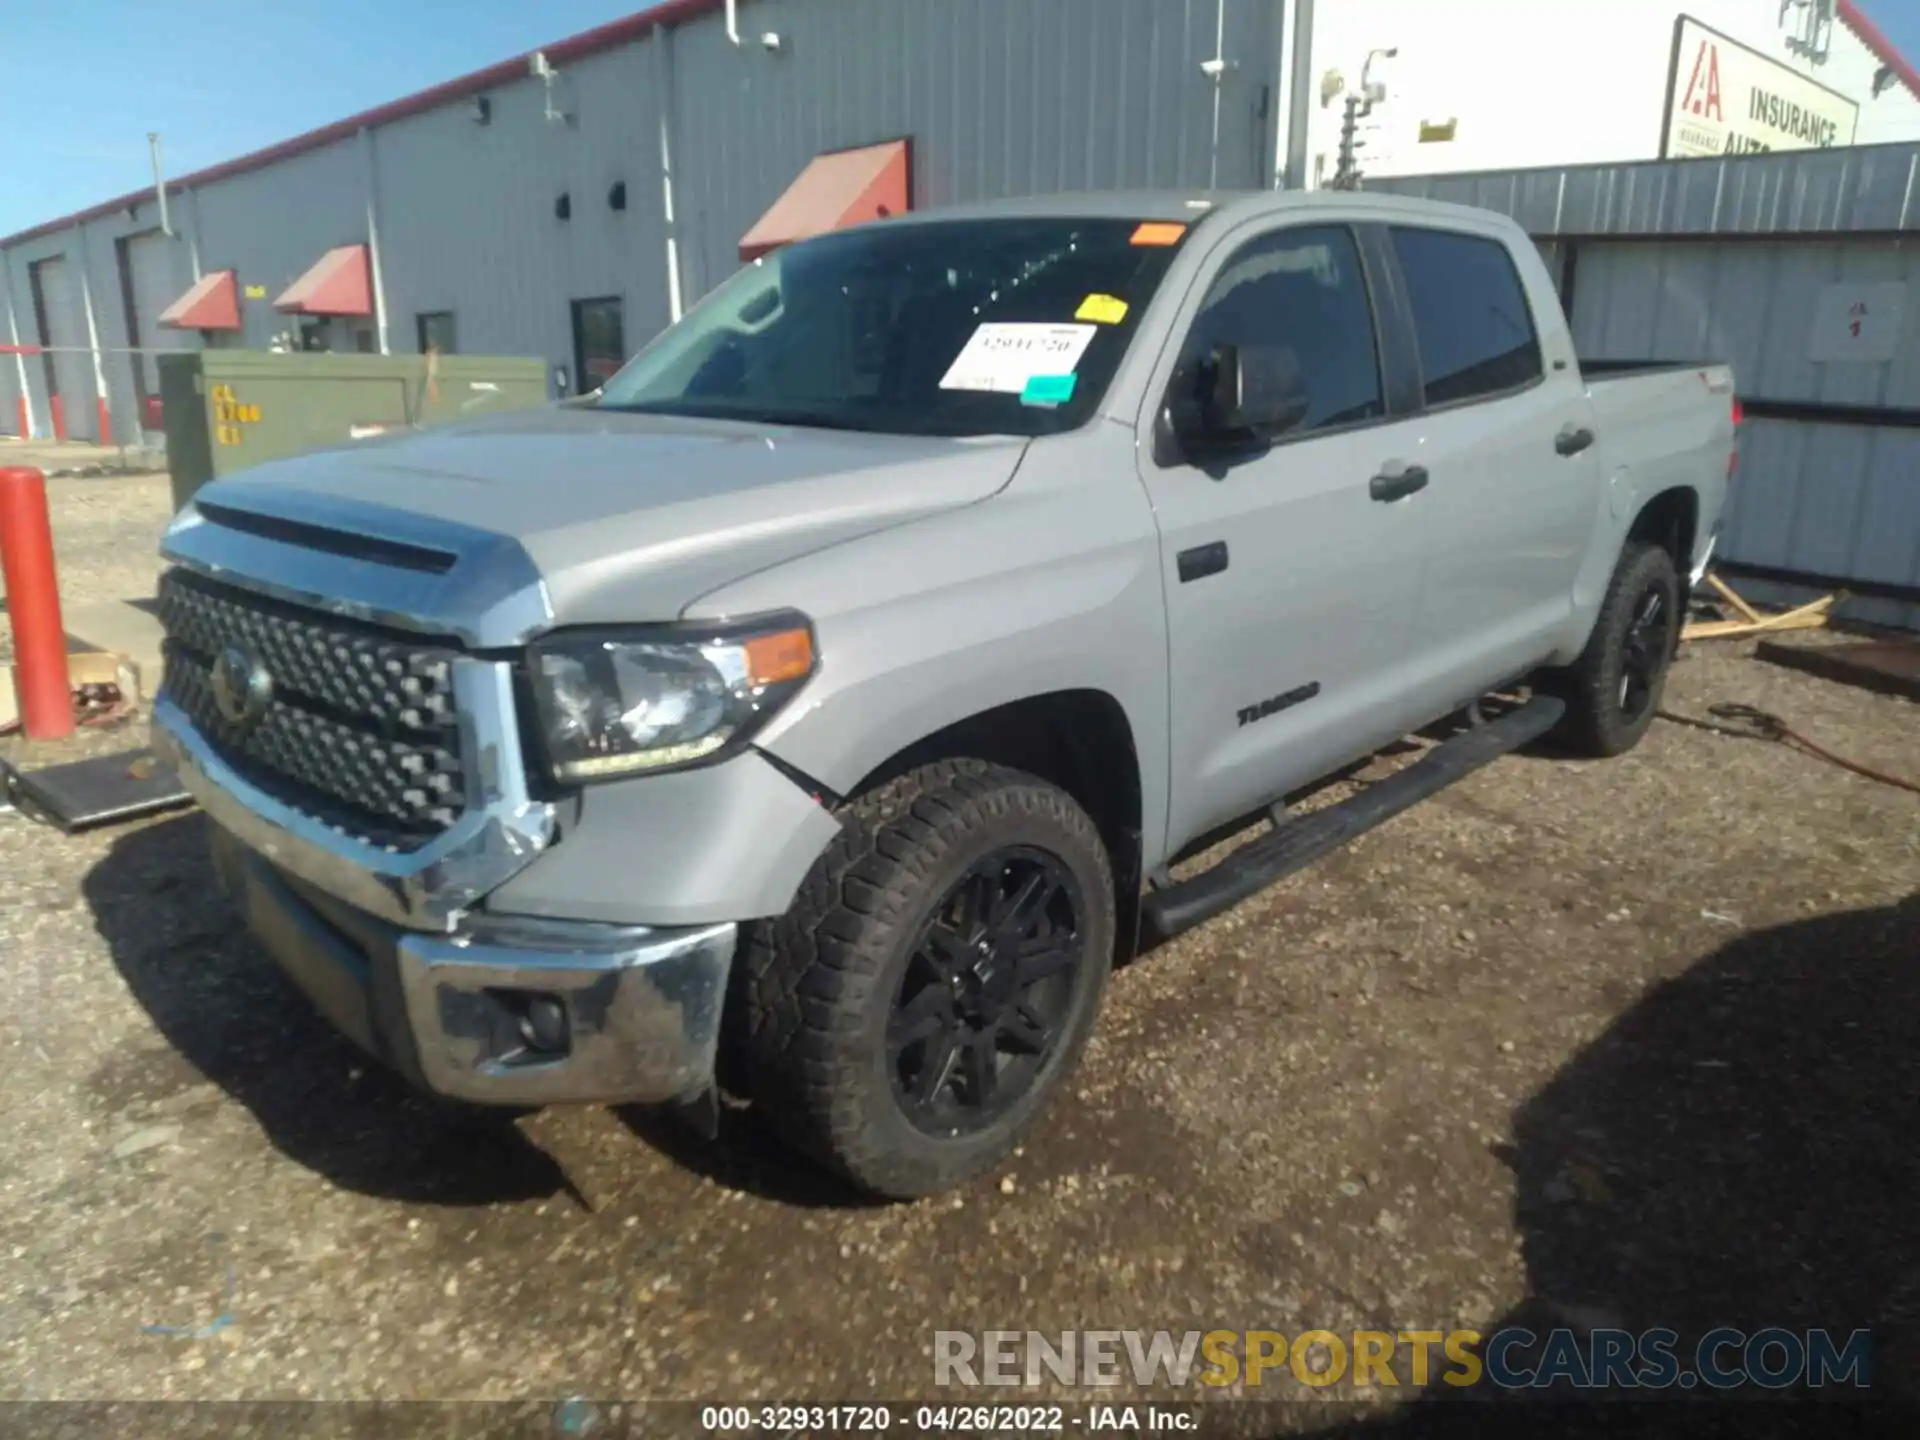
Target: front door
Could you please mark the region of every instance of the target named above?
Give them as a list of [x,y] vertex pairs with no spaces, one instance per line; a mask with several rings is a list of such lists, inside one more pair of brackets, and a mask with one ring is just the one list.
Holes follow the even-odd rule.
[[[1159,525],[1169,618],[1171,698],[1171,849],[1387,742],[1414,724],[1397,694],[1423,551],[1421,493],[1372,483],[1414,464],[1412,421],[1398,418],[1383,377],[1368,271],[1356,233],[1341,224],[1231,231],[1218,244],[1211,278],[1187,304],[1178,350],[1162,358],[1136,450]],[[1305,389],[1306,413],[1277,442],[1225,458],[1192,457],[1170,438],[1207,356],[1226,343],[1289,366]]]

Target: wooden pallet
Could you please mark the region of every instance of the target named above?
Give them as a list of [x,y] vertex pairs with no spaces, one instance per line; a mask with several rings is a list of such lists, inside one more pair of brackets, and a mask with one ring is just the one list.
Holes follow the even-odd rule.
[[1734,638],[1792,630],[1824,628],[1829,624],[1833,608],[1847,597],[1844,591],[1831,593],[1807,604],[1782,612],[1767,614],[1755,608],[1717,575],[1709,573],[1704,580],[1741,618],[1736,620],[1693,621],[1683,626],[1680,638],[1684,641]]

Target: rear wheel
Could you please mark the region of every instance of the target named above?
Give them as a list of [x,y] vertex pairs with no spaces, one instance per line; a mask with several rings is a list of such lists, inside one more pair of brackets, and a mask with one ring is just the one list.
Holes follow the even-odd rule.
[[870,1192],[902,1199],[946,1189],[996,1165],[1043,1110],[1075,1063],[1090,1031],[1111,960],[1115,925],[1112,875],[1094,823],[1070,796],[1033,776],[975,761],[950,761],[919,768],[847,804],[841,834],[814,868],[787,916],[754,927],[740,957],[734,1001],[746,1085],[753,1100],[795,1144]]
[[1678,575],[1672,557],[1663,547],[1631,541],[1622,552],[1586,648],[1571,666],[1543,677],[1540,687],[1567,700],[1567,713],[1554,735],[1570,748],[1587,755],[1605,757],[1624,753],[1638,743],[1657,714],[1680,626]]

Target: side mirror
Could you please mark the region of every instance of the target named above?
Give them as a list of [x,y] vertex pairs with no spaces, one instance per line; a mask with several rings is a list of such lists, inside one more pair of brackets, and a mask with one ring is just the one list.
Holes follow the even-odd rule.
[[1222,344],[1215,345],[1194,371],[1194,406],[1185,408],[1181,439],[1206,447],[1239,446],[1269,442],[1300,424],[1311,406],[1295,351],[1287,347]]

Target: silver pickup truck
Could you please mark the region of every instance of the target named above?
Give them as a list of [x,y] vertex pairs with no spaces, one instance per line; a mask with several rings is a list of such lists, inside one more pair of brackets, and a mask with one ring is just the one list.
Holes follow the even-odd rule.
[[[1738,412],[1730,371],[1712,363],[1584,376],[1546,268],[1512,222],[1470,209],[1356,194],[1120,195],[1035,200],[899,218],[794,245],[743,268],[585,400],[268,464],[203,489],[165,536],[166,681],[153,713],[159,742],[213,822],[221,873],[268,953],[341,1030],[432,1092],[481,1102],[672,1102],[711,1122],[719,1089],[747,1098],[799,1147],[873,1193],[902,1197],[942,1190],[997,1164],[1060,1089],[1086,1042],[1108,972],[1143,942],[1197,923],[1495,757],[1540,738],[1586,756],[1628,750],[1652,721],[1690,584],[1707,564],[1731,471]],[[1339,806],[1289,815],[1287,797],[1451,716],[1452,738]],[[1212,869],[1175,881],[1171,866],[1240,819],[1274,822]]]

